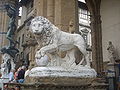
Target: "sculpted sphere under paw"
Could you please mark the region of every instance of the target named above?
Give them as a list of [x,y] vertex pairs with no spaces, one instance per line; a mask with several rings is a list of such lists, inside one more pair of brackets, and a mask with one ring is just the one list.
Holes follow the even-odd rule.
[[49,59],[47,55],[44,55],[44,56],[40,58],[36,58],[36,62],[37,66],[44,67],[42,66],[47,66],[47,65],[49,61]]

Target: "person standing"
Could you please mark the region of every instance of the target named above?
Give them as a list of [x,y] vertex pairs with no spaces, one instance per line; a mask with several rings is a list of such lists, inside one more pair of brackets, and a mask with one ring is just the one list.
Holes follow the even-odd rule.
[[21,69],[18,73],[17,80],[18,78],[17,82],[19,83],[23,83],[24,81],[25,70],[25,66],[21,66],[23,67]]
[[14,79],[14,72],[16,71],[12,69],[9,74],[8,76],[9,78],[9,82],[12,82]]

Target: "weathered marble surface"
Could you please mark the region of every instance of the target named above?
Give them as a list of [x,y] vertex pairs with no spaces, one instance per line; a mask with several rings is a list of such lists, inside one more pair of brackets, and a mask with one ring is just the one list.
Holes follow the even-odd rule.
[[54,67],[36,67],[30,70],[28,76],[31,77],[57,77],[55,76],[60,77],[76,77],[87,78],[91,77],[90,78],[96,77],[96,73],[94,69],[92,69],[85,67],[79,67],[79,71],[78,69],[74,70],[76,69],[73,70],[69,69],[71,70],[65,69],[64,68],[59,66],[60,67],[56,66],[52,66]]
[[[90,67],[90,61],[89,61],[84,40],[81,35],[77,34],[72,34],[64,32],[59,29],[55,26],[48,20],[45,18],[41,16],[36,16],[31,22],[31,27],[32,31],[35,36],[38,43],[41,47],[36,53],[35,57],[37,65],[41,67],[36,67],[30,70],[27,75],[33,77],[38,77],[36,76],[43,77],[47,76],[50,77],[82,77],[86,78],[91,77],[96,77],[96,71]],[[74,52],[76,47],[81,51],[83,55],[83,59],[81,61],[77,66],[75,62],[75,57]],[[58,54],[59,51],[65,51],[67,52],[65,57],[63,58],[61,58]],[[49,54],[51,61],[50,60],[49,61],[47,55]],[[86,62],[86,65],[83,65],[83,62]]]
[[[59,29],[55,26],[48,20],[45,18],[41,16],[38,16],[34,18],[31,22],[31,26],[32,32],[35,36],[36,39],[38,43],[41,47],[40,50],[37,51],[35,57],[38,61],[39,58],[40,60],[42,56],[43,58],[45,54],[49,53],[51,55],[50,59],[51,57],[51,62],[54,61],[63,61],[56,66],[61,66],[65,63],[68,63],[69,60],[69,64],[70,66],[70,63],[72,68],[72,63],[75,62],[74,50],[72,49],[77,48],[81,51],[82,55],[83,53],[83,58],[80,63],[79,65],[82,65],[84,60],[86,63],[86,65],[84,66],[90,67],[90,63],[86,49],[86,46],[84,40],[82,36],[78,34],[72,34],[65,32],[63,32],[63,31]],[[64,59],[59,56],[58,53],[60,51],[67,51],[66,57]],[[72,51],[72,55],[71,53]],[[66,66],[68,66],[67,64]]]

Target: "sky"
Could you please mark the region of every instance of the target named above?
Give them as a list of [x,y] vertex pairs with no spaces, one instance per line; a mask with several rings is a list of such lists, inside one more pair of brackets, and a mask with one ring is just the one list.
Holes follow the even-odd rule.
[[77,0],[83,2],[85,3],[85,0]]

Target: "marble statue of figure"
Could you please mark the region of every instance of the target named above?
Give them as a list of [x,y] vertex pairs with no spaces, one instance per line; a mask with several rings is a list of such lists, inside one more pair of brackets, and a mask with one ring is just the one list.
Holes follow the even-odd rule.
[[1,65],[1,69],[2,77],[7,77],[7,76],[12,68],[13,70],[15,66],[15,65],[13,61],[12,60],[11,56],[9,54],[5,53],[4,52],[2,56],[3,62]]
[[109,41],[109,44],[107,48],[108,53],[108,57],[110,61],[110,63],[115,63],[116,56],[115,49],[115,48],[111,41]]
[[74,55],[71,51],[75,51],[72,49],[77,48],[78,48],[83,55],[83,59],[81,60],[80,65],[83,65],[84,60],[86,62],[85,66],[88,67],[90,67],[90,63],[88,57],[87,51],[86,50],[86,46],[84,40],[82,36],[78,34],[72,34],[65,32],[64,32],[55,26],[47,19],[41,16],[38,16],[34,18],[31,22],[31,26],[32,34],[33,32],[38,43],[42,48],[36,52],[35,58],[38,59],[39,59],[48,53],[52,55],[52,57],[51,61],[55,59],[57,56],[57,61],[59,56],[55,53],[57,53],[57,51],[67,51],[67,54],[66,55],[68,56],[66,60],[65,58],[66,61],[62,61],[65,62],[67,65],[67,62],[69,62],[68,65],[73,65],[74,61],[73,59]]

